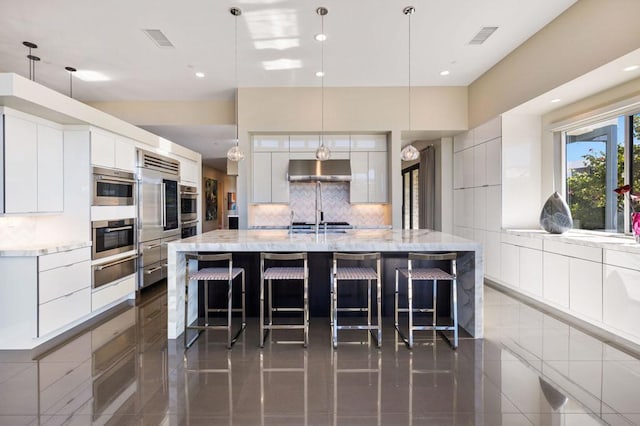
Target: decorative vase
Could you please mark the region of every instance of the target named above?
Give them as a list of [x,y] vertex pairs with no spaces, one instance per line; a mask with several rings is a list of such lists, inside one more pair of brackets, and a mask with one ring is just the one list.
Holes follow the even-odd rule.
[[635,240],[638,243],[640,243],[640,212],[633,212],[632,215],[632,229]]
[[570,210],[567,204],[560,194],[554,192],[546,201],[541,211],[539,223],[543,229],[550,233],[557,234],[561,234],[573,228],[573,222]]

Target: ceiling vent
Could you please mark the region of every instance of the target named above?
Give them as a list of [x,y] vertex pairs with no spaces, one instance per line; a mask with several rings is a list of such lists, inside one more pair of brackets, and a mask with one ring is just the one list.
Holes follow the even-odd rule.
[[160,48],[174,48],[174,46],[161,30],[157,29],[145,29],[141,30]]
[[498,28],[499,27],[483,27],[473,38],[469,43],[471,45],[480,45],[484,43]]

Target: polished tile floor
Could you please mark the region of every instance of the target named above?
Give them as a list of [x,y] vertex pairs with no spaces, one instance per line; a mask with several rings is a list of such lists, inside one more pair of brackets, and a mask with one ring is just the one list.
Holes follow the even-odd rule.
[[185,354],[179,343],[166,340],[166,295],[161,288],[144,295],[144,303],[125,310],[65,344],[34,359],[30,352],[0,352],[0,425],[85,425],[94,424],[125,425],[305,425],[339,424],[344,425],[551,425],[640,424],[640,360],[487,286],[485,290],[485,340],[462,339],[458,351],[452,351],[442,340],[427,338],[411,352],[397,342],[390,320],[385,323],[383,348],[379,350],[365,345],[343,345],[336,352],[330,349],[328,320],[312,317],[311,342],[307,351],[298,345],[268,343],[263,351],[258,348],[257,321],[250,322],[246,333],[230,352],[220,342],[223,335],[211,333],[202,336]]

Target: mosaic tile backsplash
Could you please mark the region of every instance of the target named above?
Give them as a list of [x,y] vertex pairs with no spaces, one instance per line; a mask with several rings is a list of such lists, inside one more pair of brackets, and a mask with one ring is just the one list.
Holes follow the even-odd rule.
[[[344,221],[358,227],[373,226],[385,226],[391,224],[389,205],[383,204],[351,204],[349,193],[350,186],[348,182],[326,182],[321,184],[322,206],[325,221]],[[250,225],[255,226],[289,226],[290,212],[294,211],[294,221],[301,222],[315,222],[315,214],[316,184],[312,182],[295,182],[290,184],[290,201],[289,205],[279,204],[252,205],[250,216]]]

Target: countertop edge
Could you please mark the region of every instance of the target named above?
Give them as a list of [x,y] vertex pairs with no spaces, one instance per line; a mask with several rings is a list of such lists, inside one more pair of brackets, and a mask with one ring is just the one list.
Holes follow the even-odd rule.
[[91,241],[71,241],[73,242],[56,243],[18,247],[20,246],[8,248],[0,247],[0,257],[29,257],[46,255],[93,246]]
[[551,234],[543,230],[531,229],[503,229],[502,232],[511,235],[557,242],[600,248],[610,250],[614,250],[638,254],[640,254],[640,244],[636,243],[632,236],[620,235],[607,235],[603,233],[584,233],[577,231],[569,231],[563,234]]

